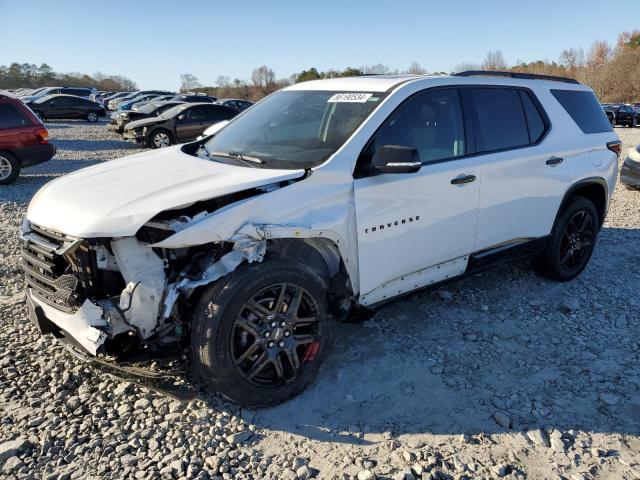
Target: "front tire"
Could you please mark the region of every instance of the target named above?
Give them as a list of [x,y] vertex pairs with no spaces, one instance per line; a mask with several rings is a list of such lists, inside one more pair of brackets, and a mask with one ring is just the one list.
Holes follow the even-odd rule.
[[173,143],[173,139],[171,135],[168,131],[164,130],[155,130],[149,134],[148,141],[148,146],[156,149],[170,147]]
[[13,182],[19,175],[21,169],[21,165],[13,155],[7,152],[0,152],[0,185],[7,185]]
[[328,282],[306,265],[286,260],[272,259],[256,265],[244,265],[207,289],[199,301],[192,322],[191,342],[193,363],[196,372],[208,386],[235,403],[252,408],[278,404],[298,395],[315,380],[322,362],[329,352],[333,337],[334,320],[329,313]]
[[599,228],[598,214],[594,205],[591,201],[583,197],[572,197],[557,219],[553,231],[551,240],[544,252],[532,260],[534,270],[537,274],[546,278],[562,282],[572,280],[584,270],[593,252]]
[[92,112],[88,112],[86,118],[88,122],[94,123],[98,121],[98,116],[97,112],[90,111]]

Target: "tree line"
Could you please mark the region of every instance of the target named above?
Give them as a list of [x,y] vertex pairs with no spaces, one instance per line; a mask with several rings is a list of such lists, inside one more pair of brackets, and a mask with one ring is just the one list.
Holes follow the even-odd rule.
[[528,62],[516,61],[514,65],[509,65],[500,50],[490,51],[482,63],[462,63],[456,67],[456,71],[473,70],[497,70],[560,76],[572,78],[592,88],[602,102],[640,102],[640,29],[632,32],[624,32],[619,35],[614,47],[603,41],[595,41],[586,53],[583,48],[569,48],[562,51],[557,61],[539,60]]
[[99,90],[118,91],[133,91],[137,89],[136,83],[127,77],[119,75],[108,75],[100,72],[90,75],[79,73],[62,73],[56,72],[46,62],[40,65],[14,62],[9,65],[0,65],[0,89],[29,88],[35,88],[51,86],[90,87],[95,87]]
[[[508,71],[559,76],[573,78],[592,88],[602,102],[640,102],[640,30],[620,33],[615,47],[603,41],[596,41],[586,53],[581,47],[564,49],[557,60],[537,60],[529,62],[517,61],[510,65],[499,50],[490,51],[481,63],[468,62],[459,64],[452,73],[468,70],[481,70]],[[314,67],[309,68],[283,79],[277,79],[273,70],[265,65],[254,70],[249,81],[223,76],[218,77],[213,86],[203,87],[193,75],[182,75],[182,91],[199,91],[222,98],[241,98],[255,101],[276,90],[290,84],[311,80],[370,74],[448,74],[444,72],[430,72],[417,62],[413,62],[406,70],[393,70],[382,64],[357,67],[348,67],[343,70],[331,69],[323,72]]]
[[[467,70],[497,70],[563,76],[573,78],[592,88],[602,102],[640,102],[640,29],[632,32],[624,32],[619,35],[616,45],[612,46],[602,41],[595,42],[586,53],[581,47],[564,49],[557,60],[537,60],[530,62],[517,61],[510,65],[499,50],[490,51],[481,63],[462,62],[451,73]],[[406,70],[390,69],[387,65],[379,64],[322,71],[313,66],[285,78],[278,78],[272,68],[264,65],[253,70],[249,80],[219,76],[211,86],[203,86],[195,75],[187,73],[180,75],[180,91],[185,92],[190,91],[201,92],[221,98],[240,98],[255,101],[287,85],[310,80],[372,74],[446,74],[431,71],[414,61]],[[57,73],[46,63],[41,65],[13,63],[7,66],[0,64],[0,88],[38,87],[59,85],[74,86],[94,86],[101,90],[118,90],[129,91],[138,89],[135,82],[126,77],[118,75],[106,75],[100,72],[90,75],[75,73]]]

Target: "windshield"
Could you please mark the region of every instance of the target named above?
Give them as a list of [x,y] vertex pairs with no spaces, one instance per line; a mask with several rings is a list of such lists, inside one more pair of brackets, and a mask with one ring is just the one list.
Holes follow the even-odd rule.
[[44,103],[52,99],[53,97],[53,95],[47,95],[42,97],[41,97],[33,101],[32,103],[39,104]]
[[248,157],[269,168],[300,169],[319,165],[335,152],[378,105],[386,94],[379,93],[342,93],[331,91],[280,91],[261,101],[221,130],[204,145],[204,149],[211,158],[222,157],[226,159]]
[[159,116],[163,118],[171,118],[187,107],[189,105],[179,104],[178,105],[171,108],[165,111],[160,115]]

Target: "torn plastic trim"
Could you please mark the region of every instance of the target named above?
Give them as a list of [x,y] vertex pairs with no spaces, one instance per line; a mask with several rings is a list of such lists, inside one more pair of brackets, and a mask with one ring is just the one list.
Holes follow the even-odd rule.
[[206,268],[198,278],[192,279],[184,277],[179,281],[168,285],[164,302],[163,319],[170,318],[175,303],[180,295],[184,294],[187,298],[192,292],[197,287],[209,284],[225,276],[233,271],[245,260],[249,263],[260,262],[262,261],[266,252],[266,241],[253,238],[243,234],[236,234],[230,240],[234,244],[232,250],[221,257]]

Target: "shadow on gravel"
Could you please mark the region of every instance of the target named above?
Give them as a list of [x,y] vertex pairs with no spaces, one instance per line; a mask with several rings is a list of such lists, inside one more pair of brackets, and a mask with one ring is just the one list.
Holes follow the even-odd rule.
[[[628,246],[640,245],[640,229],[605,228],[589,268],[577,279],[564,285],[535,277],[526,263],[504,266],[407,297],[381,308],[375,318],[360,324],[343,324],[338,327],[336,344],[316,383],[300,396],[278,407],[242,413],[259,427],[276,431],[286,431],[318,440],[365,444],[375,441],[375,435],[432,434],[449,435],[525,431],[536,426],[638,435],[640,431],[640,364],[638,338],[640,334],[639,254]],[[567,296],[577,301],[579,308],[571,313],[565,305]]]

